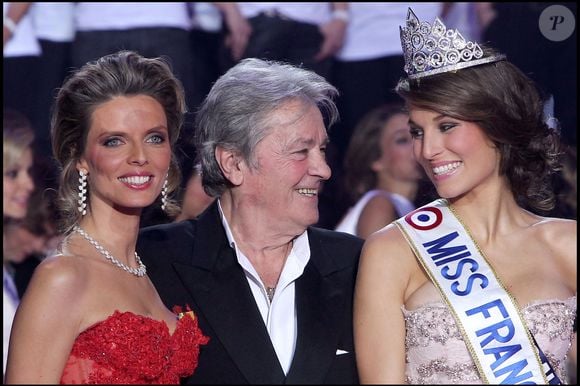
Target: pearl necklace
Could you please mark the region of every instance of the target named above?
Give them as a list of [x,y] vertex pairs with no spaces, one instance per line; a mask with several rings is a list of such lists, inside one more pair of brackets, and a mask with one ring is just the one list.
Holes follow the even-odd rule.
[[139,277],[143,277],[146,273],[146,266],[142,262],[136,251],[135,252],[135,257],[139,267],[137,268],[130,267],[124,264],[116,259],[103,247],[95,240],[86,233],[83,229],[78,226],[73,227],[73,232],[77,232],[82,236],[89,242],[107,259],[112,263],[123,270]]

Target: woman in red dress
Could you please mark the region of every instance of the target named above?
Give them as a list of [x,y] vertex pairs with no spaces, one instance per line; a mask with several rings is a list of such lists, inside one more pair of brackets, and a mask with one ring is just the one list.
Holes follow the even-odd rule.
[[185,109],[182,87],[164,60],[144,58],[133,52],[123,51],[87,64],[67,79],[57,95],[52,124],[53,153],[62,170],[59,191],[59,202],[65,238],[57,254],[46,259],[37,268],[17,312],[12,332],[6,382],[11,383],[179,383],[180,378],[192,374],[197,364],[200,346],[207,342],[192,312],[174,313],[164,305],[146,273],[146,268],[135,251],[141,213],[144,208],[159,200],[164,210],[171,211],[176,208],[168,196],[179,184],[179,173],[172,149],[179,135]]

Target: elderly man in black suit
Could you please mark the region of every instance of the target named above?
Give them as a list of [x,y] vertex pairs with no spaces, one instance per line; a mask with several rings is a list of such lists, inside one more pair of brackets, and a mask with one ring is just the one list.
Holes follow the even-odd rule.
[[287,64],[251,58],[243,60],[217,80],[197,114],[195,143],[202,169],[202,181],[205,191],[218,199],[196,219],[144,228],[139,236],[138,251],[148,268],[148,273],[166,306],[191,306],[203,332],[210,337],[209,343],[201,349],[197,371],[186,381],[193,383],[248,384],[319,383],[358,383],[352,332],[352,308],[353,292],[362,240],[353,236],[314,227],[318,219],[318,194],[332,173],[324,157],[328,140],[327,129],[339,117],[334,101],[338,90],[313,72]]

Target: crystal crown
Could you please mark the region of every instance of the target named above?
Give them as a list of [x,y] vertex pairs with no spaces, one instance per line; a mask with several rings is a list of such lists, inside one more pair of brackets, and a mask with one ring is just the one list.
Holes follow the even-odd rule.
[[504,55],[493,55],[485,56],[483,50],[476,42],[468,41],[455,29],[448,29],[440,19],[436,18],[432,24],[419,20],[413,11],[409,7],[405,27],[400,27],[400,35],[405,64],[404,69],[410,79],[414,79],[450,71],[454,71],[464,68],[506,59]]

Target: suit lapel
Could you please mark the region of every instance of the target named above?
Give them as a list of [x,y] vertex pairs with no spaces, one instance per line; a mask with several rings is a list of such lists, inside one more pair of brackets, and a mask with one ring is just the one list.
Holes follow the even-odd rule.
[[325,375],[335,357],[342,324],[344,320],[345,292],[345,287],[348,283],[340,273],[341,269],[333,264],[333,260],[326,256],[329,247],[331,252],[332,246],[321,247],[317,236],[310,231],[309,236],[311,252],[311,258],[302,275],[296,282],[296,304],[298,319],[298,335],[297,344],[293,360],[286,382],[290,384],[307,383],[323,383]]
[[199,308],[200,312],[216,334],[213,338],[219,340],[230,355],[233,361],[251,384],[279,384],[284,382],[284,374],[280,365],[263,321],[253,297],[243,270],[237,261],[234,250],[229,246],[219,216],[217,204],[200,219],[196,244],[193,251],[194,261],[193,265],[175,263],[175,267],[184,285],[191,294]]

